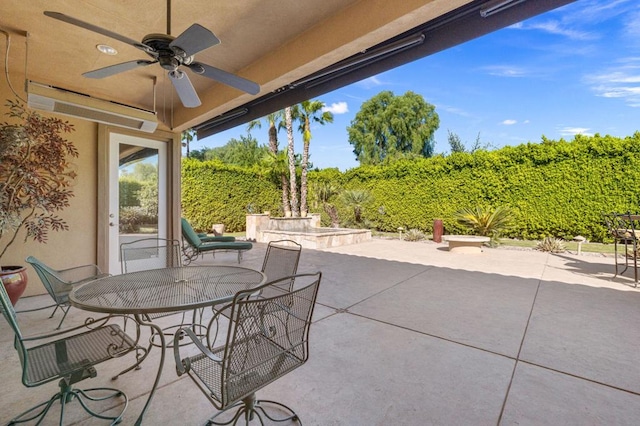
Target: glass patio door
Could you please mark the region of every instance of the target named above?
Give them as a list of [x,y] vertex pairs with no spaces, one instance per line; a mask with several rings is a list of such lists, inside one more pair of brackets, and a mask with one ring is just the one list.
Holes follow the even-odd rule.
[[154,237],[167,238],[167,197],[166,190],[167,152],[166,143],[156,140],[115,133],[111,133],[109,151],[109,273],[116,274],[121,273],[119,244],[142,238]]

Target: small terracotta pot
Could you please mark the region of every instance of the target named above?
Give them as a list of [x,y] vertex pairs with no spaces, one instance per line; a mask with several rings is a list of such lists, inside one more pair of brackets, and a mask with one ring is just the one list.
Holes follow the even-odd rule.
[[25,291],[27,284],[27,274],[26,267],[22,266],[4,266],[0,268],[0,278],[6,290],[11,302],[14,306]]

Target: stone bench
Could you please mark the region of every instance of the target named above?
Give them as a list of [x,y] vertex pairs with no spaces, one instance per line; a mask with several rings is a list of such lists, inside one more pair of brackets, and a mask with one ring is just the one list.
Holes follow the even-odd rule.
[[478,253],[482,252],[483,243],[488,243],[491,238],[483,236],[459,235],[446,235],[442,238],[448,242],[449,251],[461,253]]

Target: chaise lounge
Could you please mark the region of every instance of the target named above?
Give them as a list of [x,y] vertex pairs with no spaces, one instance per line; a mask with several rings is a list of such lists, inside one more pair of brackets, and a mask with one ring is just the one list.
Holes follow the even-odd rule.
[[249,242],[236,242],[234,237],[217,236],[213,237],[201,236],[195,232],[188,222],[183,217],[182,222],[182,235],[185,242],[183,249],[184,262],[187,266],[189,264],[200,255],[210,251],[215,256],[215,251],[237,251],[238,257],[238,263],[241,263],[243,252],[252,249],[253,245]]

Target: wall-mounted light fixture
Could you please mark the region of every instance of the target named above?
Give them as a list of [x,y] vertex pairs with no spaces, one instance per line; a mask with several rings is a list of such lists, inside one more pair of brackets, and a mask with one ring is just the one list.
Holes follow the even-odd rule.
[[490,1],[481,6],[480,15],[484,18],[488,17],[495,14],[503,11],[509,8],[525,1],[526,0],[493,0],[495,1]]

